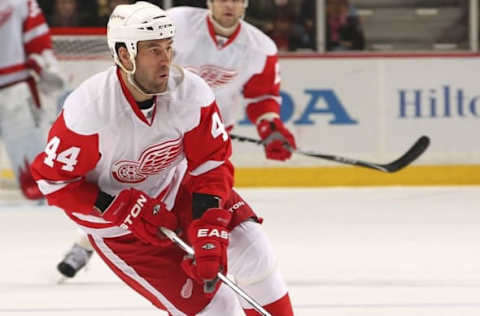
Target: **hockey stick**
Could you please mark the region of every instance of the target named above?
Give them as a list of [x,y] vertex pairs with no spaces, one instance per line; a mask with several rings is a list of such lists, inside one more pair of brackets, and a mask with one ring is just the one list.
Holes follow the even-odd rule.
[[[368,168],[388,173],[393,173],[405,167],[414,161],[427,149],[430,143],[430,140],[428,136],[421,136],[410,149],[399,158],[394,161],[387,164],[381,164],[359,160],[349,158],[335,155],[325,154],[309,150],[303,150],[299,148],[292,150],[295,153],[306,156],[328,160],[350,165]],[[238,141],[254,143],[258,145],[263,145],[263,141],[253,138],[233,134],[229,134],[231,138]]]
[[[264,316],[271,316],[271,314],[264,309],[261,305],[252,298],[239,287],[235,283],[222,273],[218,272],[217,277],[224,283],[251,305],[259,313]],[[188,254],[194,256],[194,252],[193,248],[176,235],[176,233],[171,230],[164,227],[160,227],[160,231],[181,248]]]

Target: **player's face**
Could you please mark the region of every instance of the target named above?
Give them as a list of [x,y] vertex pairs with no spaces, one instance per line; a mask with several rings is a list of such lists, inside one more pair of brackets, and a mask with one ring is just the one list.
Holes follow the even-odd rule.
[[173,40],[171,39],[152,40],[148,41],[142,41],[138,43],[136,61],[136,69],[134,77],[137,84],[145,91],[149,93],[157,93],[166,91],[169,75],[169,71],[173,54],[173,47],[172,49]]
[[211,3],[211,8],[213,17],[222,27],[228,28],[234,26],[242,17],[245,11],[244,0],[213,0]]

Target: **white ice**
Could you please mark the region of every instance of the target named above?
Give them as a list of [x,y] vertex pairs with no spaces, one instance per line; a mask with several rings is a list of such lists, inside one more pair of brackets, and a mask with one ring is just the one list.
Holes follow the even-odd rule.
[[[278,253],[280,265],[288,284],[296,316],[480,316],[480,186],[464,187],[313,188],[245,189],[238,190],[265,220],[264,225]],[[30,316],[63,315],[69,316],[86,315],[112,316],[129,315],[164,315],[116,278],[95,255],[88,269],[62,285],[55,284],[59,276],[54,267],[77,236],[77,229],[60,210],[6,199],[0,196],[0,315],[26,315]]]

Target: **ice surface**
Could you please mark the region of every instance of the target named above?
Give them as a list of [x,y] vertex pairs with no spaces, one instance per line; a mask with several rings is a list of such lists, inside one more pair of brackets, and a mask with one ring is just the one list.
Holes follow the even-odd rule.
[[[265,220],[264,226],[269,234],[278,253],[280,265],[289,286],[296,314],[300,316],[461,316],[480,315],[480,187],[394,187],[372,188],[323,188],[241,189],[240,192]],[[97,256],[93,257],[88,271],[80,272],[76,278],[60,285],[55,284],[59,277],[54,267],[78,235],[75,225],[58,209],[4,198],[0,196],[0,315],[64,315],[68,316],[85,315],[115,316],[126,315],[164,315],[116,278]]]

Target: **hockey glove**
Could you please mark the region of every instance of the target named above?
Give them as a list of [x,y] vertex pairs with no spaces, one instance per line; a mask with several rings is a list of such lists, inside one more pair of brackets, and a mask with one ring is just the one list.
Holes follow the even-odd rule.
[[284,161],[290,158],[293,150],[296,149],[296,145],[295,140],[293,136],[285,126],[279,118],[276,118],[272,120],[261,120],[257,125],[257,129],[258,133],[262,140],[265,148],[266,157],[269,159],[278,160]]
[[159,227],[165,227],[171,230],[176,230],[178,222],[176,216],[165,208],[164,203],[158,200],[150,198],[149,196],[141,191],[132,188],[123,190],[112,202],[103,214],[103,218],[125,229],[130,231],[139,239],[147,243],[159,246],[166,246],[171,243],[169,239],[159,232]]
[[44,197],[32,175],[30,169],[30,165],[27,159],[25,157],[23,167],[19,167],[18,174],[18,182],[21,190],[23,194],[27,199],[34,200],[38,200],[44,198]]
[[212,297],[219,286],[217,275],[218,272],[227,273],[227,249],[229,242],[229,231],[227,227],[231,219],[231,213],[226,210],[218,208],[214,208],[206,211],[200,219],[192,221],[188,229],[188,237],[195,252],[195,258],[186,257],[182,263],[182,267],[190,277],[199,283],[204,285],[204,292],[207,297]]
[[47,50],[39,54],[33,54],[29,55],[28,59],[27,64],[36,74],[38,79],[38,87],[44,94],[48,95],[57,91],[61,89],[65,86],[65,81],[60,73],[58,69],[57,62],[52,52]]

